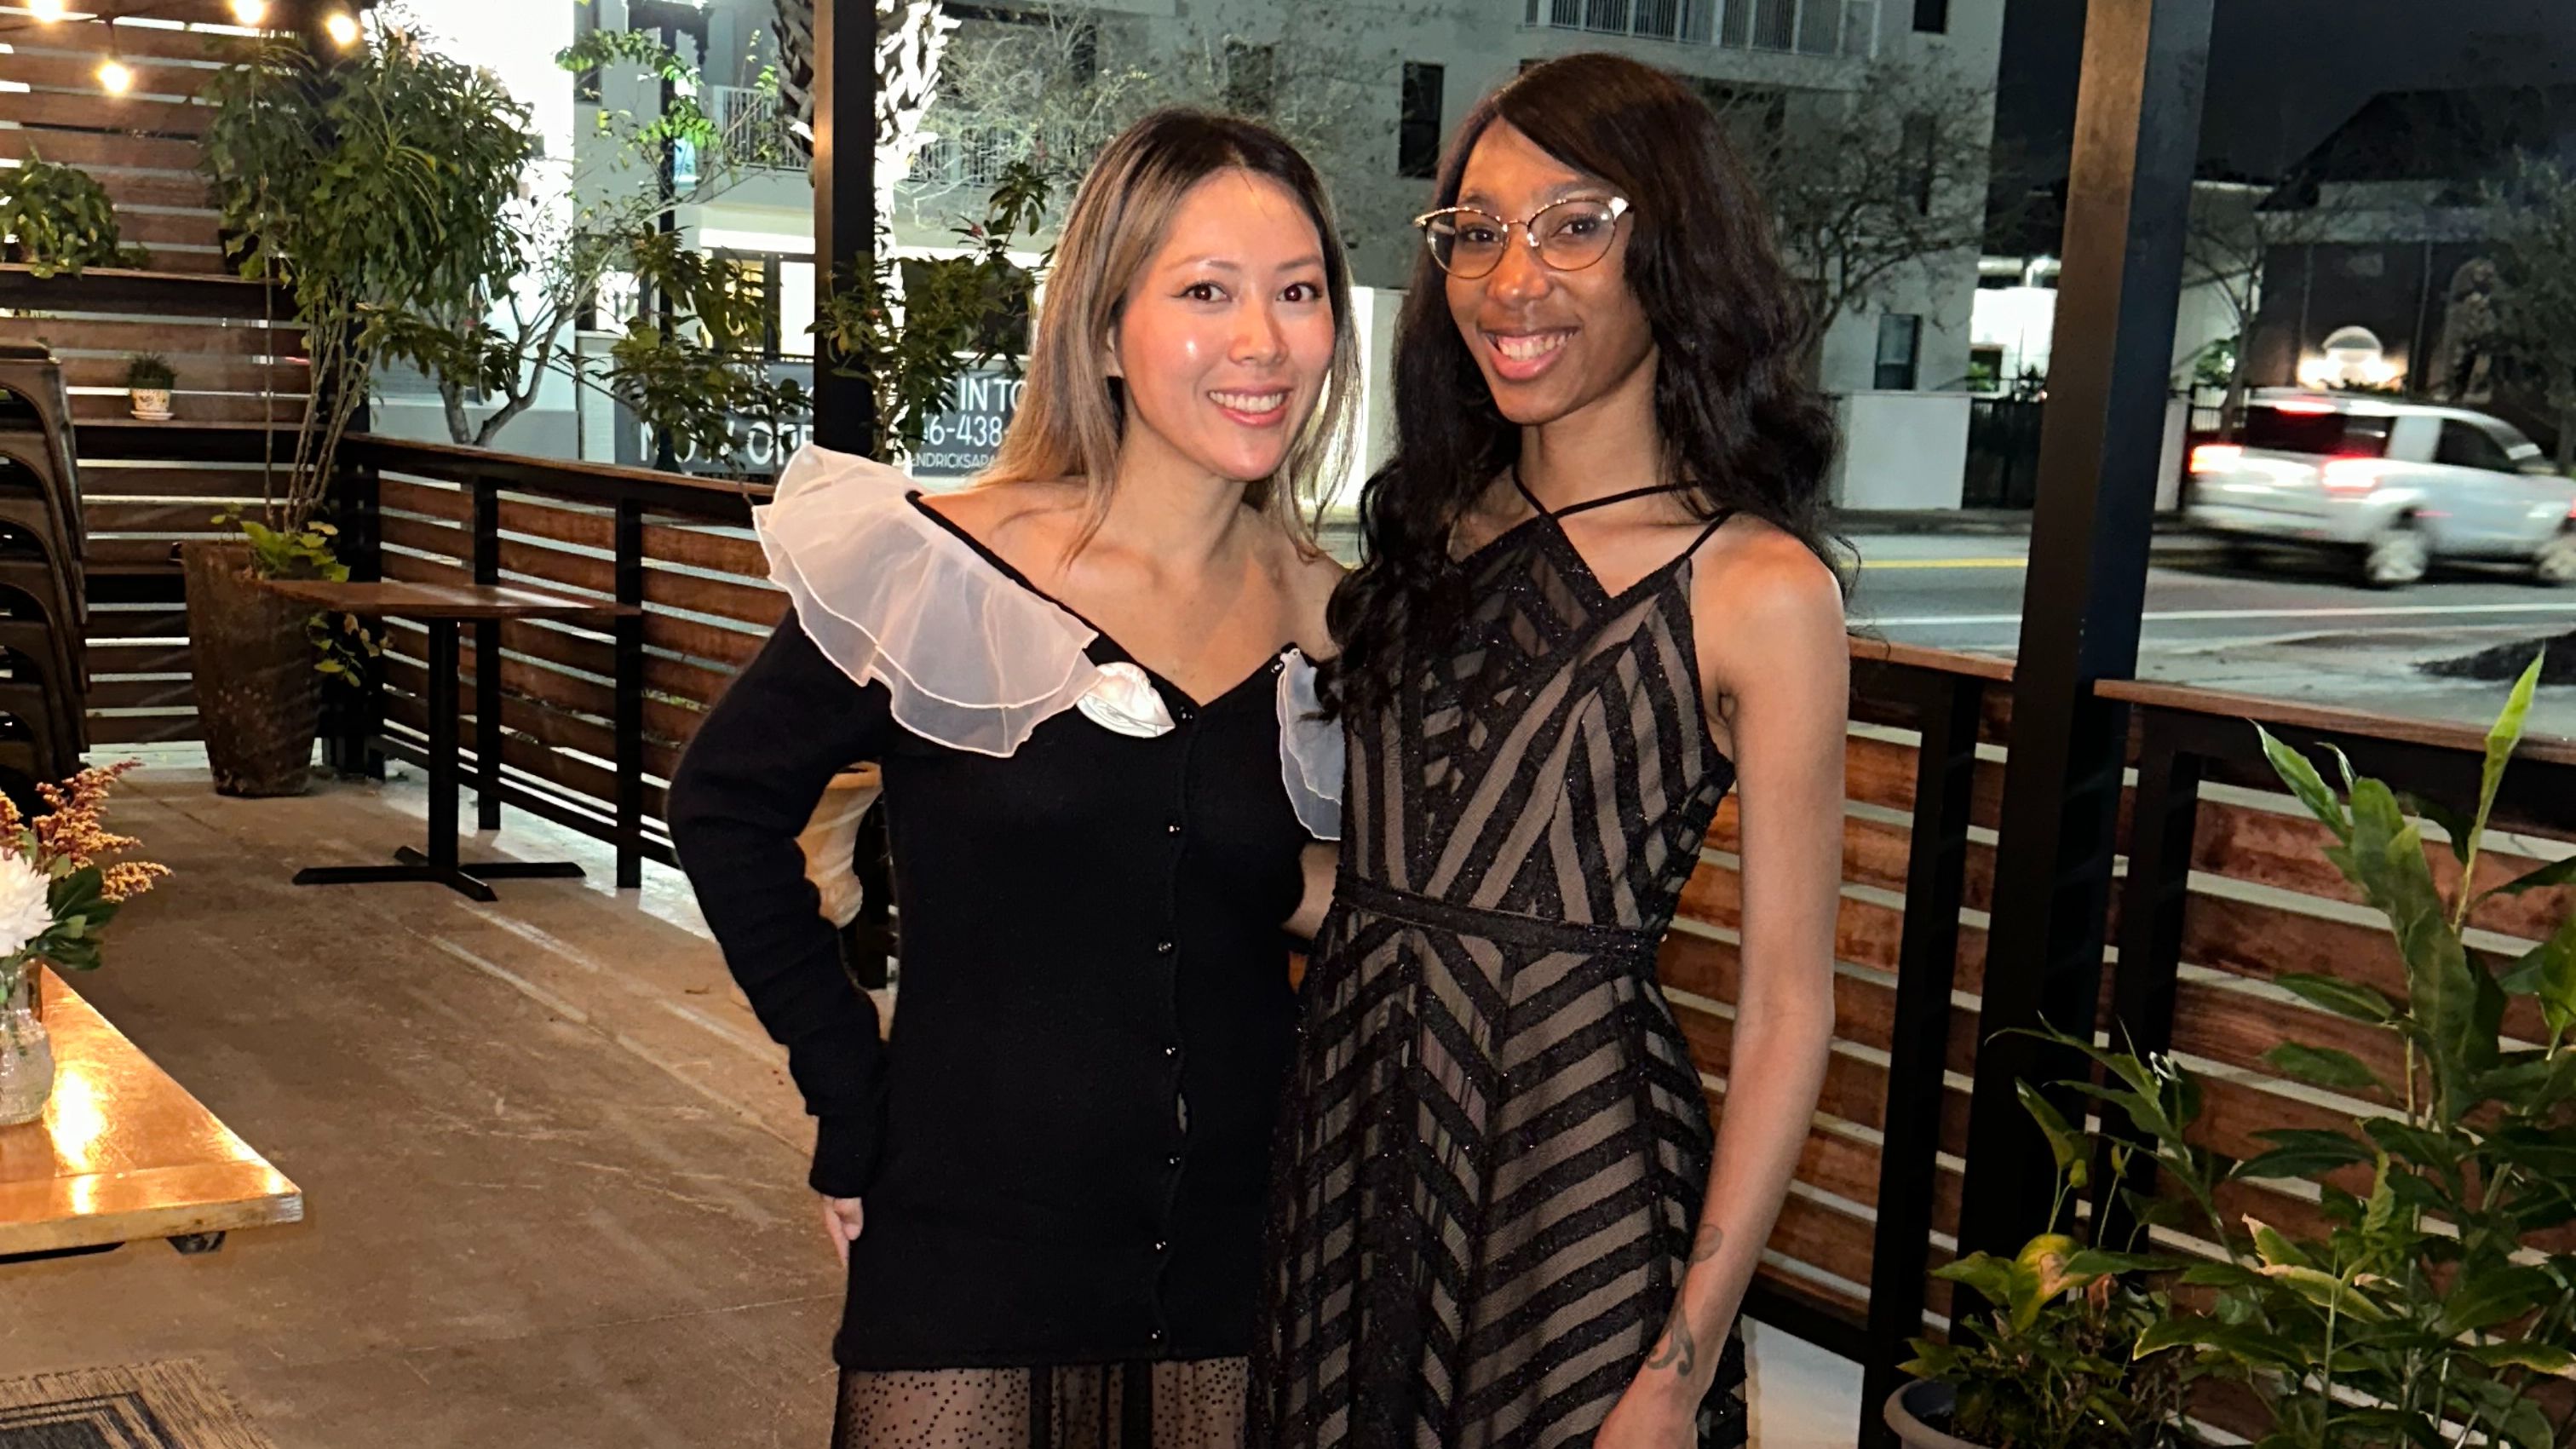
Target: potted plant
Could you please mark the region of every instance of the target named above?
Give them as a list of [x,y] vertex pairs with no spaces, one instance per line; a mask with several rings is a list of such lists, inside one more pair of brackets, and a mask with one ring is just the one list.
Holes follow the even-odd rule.
[[170,395],[176,374],[166,359],[157,354],[133,354],[128,357],[126,378],[132,416],[140,420],[161,421],[171,418]]
[[[2056,1034],[2104,1069],[2101,1083],[2070,1083],[2125,1119],[2167,1190],[2131,1196],[2142,1221],[2214,1243],[2222,1256],[2187,1267],[2177,1281],[2193,1294],[2138,1337],[2137,1356],[2187,1358],[2193,1371],[2243,1385],[2272,1421],[2257,1443],[2303,1449],[2476,1444],[2559,1449],[2576,1437],[2564,1381],[2576,1377],[2576,1256],[2565,1249],[2576,1222],[2576,916],[2515,960],[2491,959],[2469,932],[2474,909],[2487,898],[2576,882],[2576,859],[2549,864],[2490,889],[2475,885],[2484,832],[2540,674],[2535,660],[2488,736],[2480,794],[2471,813],[2406,800],[2338,758],[2341,787],[2268,732],[2262,743],[2277,773],[2334,838],[2325,855],[2388,921],[2404,966],[2400,996],[2340,976],[2286,975],[2274,982],[2319,1009],[2390,1038],[2393,1077],[2343,1049],[2289,1040],[2266,1055],[2272,1068],[2303,1082],[2381,1106],[2338,1127],[2267,1130],[2268,1152],[2231,1162],[2192,1141],[2201,1095],[2189,1072],[2163,1055],[2149,1060]],[[2322,1226],[2302,1233],[2221,1210],[2221,1189],[2239,1181],[2299,1178],[2314,1182]],[[2442,823],[2459,869],[2447,896],[2437,883],[2418,816]],[[2532,1000],[2541,1040],[2516,1042],[2503,1024],[2514,997]]]
[[489,73],[444,57],[399,29],[378,28],[360,46],[323,63],[290,37],[264,43],[212,78],[201,94],[213,104],[202,149],[229,254],[243,276],[282,282],[307,339],[313,392],[283,453],[283,481],[269,474],[262,505],[236,535],[183,548],[197,702],[218,789],[237,794],[290,793],[304,789],[318,722],[318,676],[349,675],[373,643],[352,618],[320,618],[261,589],[263,577],[347,577],[329,520],[338,449],[382,359],[391,318],[456,308],[472,297],[504,294],[520,263],[503,217],[538,146],[525,112]]
[[2050,1141],[2059,1177],[2047,1229],[2009,1259],[1976,1252],[1935,1272],[1988,1305],[1985,1314],[1968,1313],[1964,1296],[1954,1303],[1949,1341],[1913,1340],[1914,1359],[1903,1367],[1917,1380],[1899,1388],[1882,1408],[1885,1421],[1908,1449],[2167,1449],[2202,1442],[2185,1428],[2182,1411],[2190,1370],[2180,1359],[2138,1357],[2140,1340],[2167,1314],[2164,1296],[2136,1282],[2137,1275],[2179,1267],[2170,1260],[2091,1248],[2059,1230],[2089,1176],[2092,1144],[2041,1095],[2023,1083],[2021,1101]]
[[45,279],[58,274],[78,275],[85,265],[113,265],[121,259],[119,229],[111,201],[102,186],[87,173],[73,167],[46,162],[31,150],[27,161],[14,169],[0,172],[0,229],[9,235],[8,259],[27,265],[34,276]]
[[30,823],[5,794],[0,794],[0,1127],[28,1122],[42,1115],[53,1084],[54,1063],[35,988],[38,967],[93,971],[101,963],[99,935],[126,901],[169,873],[165,866],[138,860],[108,861],[141,842],[107,832],[100,813],[115,781],[139,762],[87,769],[61,785],[39,784],[36,788],[48,812]]

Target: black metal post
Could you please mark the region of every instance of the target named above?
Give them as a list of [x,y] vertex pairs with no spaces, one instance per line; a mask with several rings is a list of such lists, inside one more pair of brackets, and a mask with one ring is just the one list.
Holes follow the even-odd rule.
[[[502,828],[503,762],[501,665],[501,623],[495,619],[475,622],[476,663],[475,706],[478,777],[478,829],[491,832]],[[473,580],[482,586],[499,584],[498,488],[491,484],[476,484],[473,491]]]
[[1921,733],[1881,1151],[1862,1396],[1861,1449],[1892,1449],[1898,1440],[1874,1409],[1899,1385],[1909,1339],[1922,1333],[1945,1071],[1983,692],[1980,681],[1954,676],[1932,682],[1919,724]]
[[[815,261],[820,285],[846,285],[873,266],[876,117],[875,76],[876,15],[873,0],[816,0],[812,171],[815,194]],[[843,375],[825,347],[817,356],[813,440],[822,447],[851,452],[869,452],[875,432],[875,402],[870,378]]]
[[[2112,1043],[2144,1055],[2166,1051],[2172,1042],[2181,945],[2203,765],[2201,757],[2187,750],[2165,717],[2150,712],[2144,719],[2119,933],[2120,959],[2114,975]],[[2093,1244],[2126,1252],[2137,1221],[2125,1194],[2153,1190],[2152,1144],[2142,1141],[2122,1112],[2103,1113],[2103,1140],[2094,1167]],[[2114,1171],[2114,1141],[2129,1144],[2126,1171]]]
[[428,835],[425,863],[429,870],[451,877],[458,873],[458,765],[459,703],[458,676],[460,669],[459,624],[451,618],[426,619],[428,638],[427,659]]
[[[330,726],[325,738],[325,765],[342,776],[383,779],[385,759],[379,747],[384,711],[384,673],[381,658],[372,655],[359,660],[357,678],[328,686]],[[379,472],[370,465],[342,465],[336,487],[337,554],[353,582],[377,582],[383,578]],[[369,621],[381,639],[383,622]]]
[[2054,1162],[2015,1097],[2016,1080],[2053,1081],[2074,1068],[2030,1038],[1998,1034],[2047,1022],[2081,1032],[2094,1023],[2126,739],[2124,710],[2093,695],[2093,682],[2135,672],[2191,177],[2197,149],[2213,0],[2093,0],[2088,9],[2037,503],[2016,669],[2008,767],[1962,1213],[1961,1250],[2013,1251],[2042,1224],[2051,1195]]
[[[636,889],[642,885],[645,652],[642,616],[621,616],[613,620],[616,764],[615,882],[618,889]],[[631,500],[617,505],[615,529],[615,590],[618,603],[641,608],[644,601],[644,531],[642,506]]]

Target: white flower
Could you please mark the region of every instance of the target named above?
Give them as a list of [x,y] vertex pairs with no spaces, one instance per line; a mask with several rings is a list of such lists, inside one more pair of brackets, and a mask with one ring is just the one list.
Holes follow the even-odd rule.
[[1175,726],[1162,699],[1146,672],[1139,666],[1122,660],[1097,666],[1098,680],[1075,702],[1080,712],[1097,724],[1116,733],[1139,738],[1154,738],[1171,731]]
[[13,956],[55,923],[48,901],[49,883],[46,876],[20,855],[0,849],[0,960]]

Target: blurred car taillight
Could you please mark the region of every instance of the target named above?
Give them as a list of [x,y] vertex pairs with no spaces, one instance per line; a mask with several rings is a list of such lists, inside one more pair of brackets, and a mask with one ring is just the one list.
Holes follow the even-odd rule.
[[2195,474],[2232,470],[2241,465],[2244,449],[2237,444],[2201,444],[2194,448],[2190,456],[2189,470]]
[[2380,459],[2357,457],[2343,457],[2328,460],[2320,470],[2322,483],[2327,492],[2343,494],[2366,494],[2374,489],[2386,470],[2386,464]]

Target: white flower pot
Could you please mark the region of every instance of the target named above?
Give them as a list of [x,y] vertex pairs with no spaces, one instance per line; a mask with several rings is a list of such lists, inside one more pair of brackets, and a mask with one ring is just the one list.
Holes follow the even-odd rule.
[[129,391],[132,417],[144,420],[167,420],[172,416],[170,406],[171,394],[169,388],[134,388]]
[[1946,1422],[1956,1397],[1950,1385],[1917,1379],[1902,1386],[1891,1395],[1884,1407],[1884,1418],[1906,1449],[1981,1449],[1976,1445],[1935,1428],[1924,1421],[1928,1418]]

